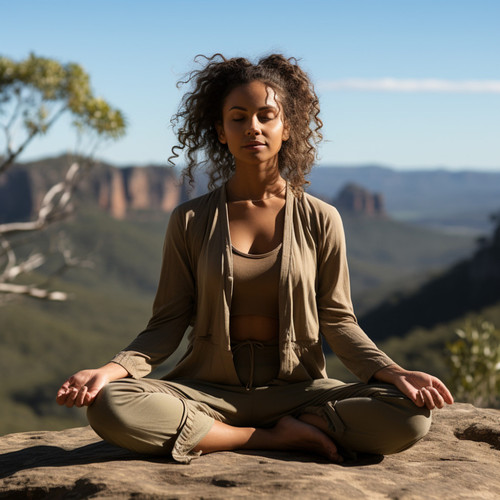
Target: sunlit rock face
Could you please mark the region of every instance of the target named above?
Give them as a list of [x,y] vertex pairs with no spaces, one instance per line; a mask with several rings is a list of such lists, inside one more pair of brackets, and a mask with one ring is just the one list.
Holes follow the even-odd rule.
[[[123,219],[133,212],[142,211],[170,212],[181,201],[188,198],[185,189],[180,183],[176,172],[166,167],[155,166],[119,168],[103,164],[97,164],[83,176],[75,191],[75,198],[80,201],[93,203],[116,218]],[[0,222],[24,221],[34,217],[46,192],[56,183],[62,181],[70,163],[59,158],[23,165],[15,165],[0,178]]]
[[97,186],[99,206],[110,213],[115,218],[122,219],[134,211],[151,211],[170,212],[181,201],[181,188],[176,177],[168,170],[157,167],[131,167],[119,169],[115,168],[111,170],[111,175],[94,176],[93,181]]
[[373,193],[357,184],[349,183],[343,188],[342,188],[337,196],[332,202],[340,211],[369,216],[386,216],[384,197],[378,193]]
[[385,498],[439,500],[450,498],[468,498],[497,499],[500,488],[500,410],[480,409],[464,404],[457,404],[433,413],[433,424],[428,435],[410,449],[398,454],[376,459],[365,458],[359,462],[336,465],[306,453],[253,451],[213,453],[195,460],[189,465],[175,463],[168,457],[150,457],[133,454],[102,442],[89,427],[69,429],[58,432],[31,432],[8,435],[0,438],[0,498],[7,498],[221,498],[320,498],[381,499]]

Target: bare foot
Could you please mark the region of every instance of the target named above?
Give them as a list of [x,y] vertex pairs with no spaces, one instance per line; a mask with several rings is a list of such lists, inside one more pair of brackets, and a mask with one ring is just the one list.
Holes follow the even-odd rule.
[[303,422],[307,423],[316,427],[328,435],[329,431],[328,425],[325,419],[318,415],[310,413],[304,413],[299,416],[298,419]]
[[329,436],[313,425],[304,422],[290,416],[285,416],[280,419],[272,430],[274,436],[282,441],[282,449],[298,450],[316,453],[334,462],[342,462],[343,458],[339,454],[335,445]]

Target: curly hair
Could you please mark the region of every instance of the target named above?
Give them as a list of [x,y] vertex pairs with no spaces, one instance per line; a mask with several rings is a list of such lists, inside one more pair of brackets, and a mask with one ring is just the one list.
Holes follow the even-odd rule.
[[178,137],[178,144],[173,147],[169,162],[173,165],[173,160],[179,157],[179,153],[184,151],[187,163],[182,172],[183,178],[187,178],[191,187],[194,182],[194,171],[203,165],[209,177],[208,189],[213,189],[219,182],[229,179],[235,168],[234,159],[226,145],[219,141],[215,124],[222,121],[222,110],[225,99],[234,88],[258,80],[266,84],[276,92],[289,128],[290,137],[283,143],[278,155],[278,165],[281,175],[287,179],[294,193],[300,196],[305,185],[309,184],[305,177],[310,171],[317,156],[316,146],[322,139],[321,129],[322,123],[319,117],[319,102],[312,83],[294,58],[286,58],[280,54],[274,54],[261,58],[256,65],[244,58],[236,58],[226,59],[222,54],[216,54],[210,57],[196,55],[195,62],[201,57],[206,60],[205,66],[188,74],[185,79],[178,82],[177,87],[190,83],[193,89],[184,95],[177,113],[171,118],[171,124]]

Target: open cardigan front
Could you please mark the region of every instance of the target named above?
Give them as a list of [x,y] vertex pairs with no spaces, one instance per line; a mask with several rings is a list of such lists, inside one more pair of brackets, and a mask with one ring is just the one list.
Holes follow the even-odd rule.
[[[225,189],[225,184],[207,194],[179,205],[171,214],[165,240],[161,273],[152,316],[146,328],[131,344],[112,359],[126,369],[133,378],[143,377],[172,354],[181,341],[189,325],[193,326],[189,336],[189,346],[181,361],[164,378],[170,380],[185,378],[229,385],[241,385],[235,370],[230,343],[230,313],[233,284],[232,257]],[[352,308],[344,232],[340,216],[334,207],[306,193],[296,197],[287,183],[279,292],[279,337],[280,369],[275,383],[290,383],[327,377],[321,339],[322,334],[333,351],[358,378],[366,383],[375,372],[394,362],[379,350],[358,325]]]

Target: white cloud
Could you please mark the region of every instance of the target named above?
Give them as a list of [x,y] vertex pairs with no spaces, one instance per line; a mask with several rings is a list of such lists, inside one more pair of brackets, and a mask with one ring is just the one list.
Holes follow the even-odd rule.
[[318,89],[322,91],[335,91],[344,90],[367,91],[404,92],[433,92],[456,93],[500,93],[500,80],[469,80],[457,81],[437,79],[407,79],[384,78],[380,79],[349,79],[318,82]]

